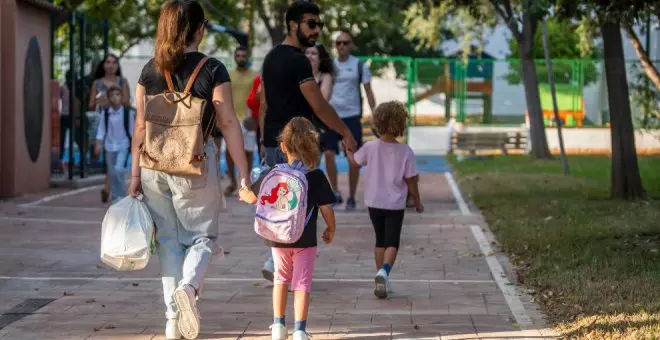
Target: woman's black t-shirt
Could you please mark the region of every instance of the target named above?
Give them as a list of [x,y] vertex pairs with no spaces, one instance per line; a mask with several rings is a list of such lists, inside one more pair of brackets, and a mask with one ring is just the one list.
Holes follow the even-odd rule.
[[[214,109],[212,101],[213,89],[219,85],[230,81],[230,77],[224,64],[215,58],[209,58],[195,80],[191,92],[194,97],[206,99],[207,103],[204,112],[202,123],[203,128],[207,127],[211,120]],[[176,91],[183,91],[192,73],[199,62],[205,55],[199,52],[185,53],[182,61],[171,74],[174,87]],[[162,93],[168,90],[165,78],[155,66],[152,58],[143,68],[138,83],[146,88],[146,95],[154,95]]]
[[[307,208],[306,215],[311,212],[311,216],[299,240],[292,244],[283,244],[265,240],[267,246],[279,248],[307,248],[317,246],[317,222],[319,211],[318,207],[335,203],[336,199],[333,191],[324,173],[319,169],[309,171],[306,175],[308,186]],[[253,185],[252,191],[259,192],[260,180]],[[266,173],[262,174],[261,179],[265,177]]]

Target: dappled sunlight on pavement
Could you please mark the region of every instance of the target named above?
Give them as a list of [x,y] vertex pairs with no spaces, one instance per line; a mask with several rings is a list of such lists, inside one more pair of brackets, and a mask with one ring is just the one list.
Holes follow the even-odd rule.
[[[408,210],[404,224],[401,253],[390,275],[394,292],[386,301],[373,296],[373,230],[364,206],[350,214],[337,207],[337,233],[333,245],[319,245],[308,325],[314,339],[540,339],[543,322],[533,306],[523,298],[507,296],[500,288],[501,280],[494,277],[493,264],[485,259],[498,255],[484,253],[484,245],[477,241],[472,226],[483,226],[483,219],[469,202],[463,202],[466,211],[462,211],[444,174],[423,173],[420,186],[427,210],[423,215]],[[43,199],[61,191],[52,191],[0,204],[0,241],[4,246],[0,250],[3,260],[0,264],[0,328],[0,339],[163,339],[165,320],[158,259],[155,255],[145,270],[130,272],[116,272],[103,265],[99,260],[100,223],[107,207],[100,203],[97,188],[53,199]],[[271,309],[271,284],[260,277],[260,270],[269,250],[254,233],[252,225],[253,210],[230,197],[227,210],[221,219],[219,242],[225,249],[224,259],[215,259],[210,266],[199,307],[202,317],[201,339],[270,339]],[[36,301],[46,305],[16,312],[26,301]],[[293,320],[292,300],[290,296],[287,312],[288,320]],[[340,182],[345,186],[346,176],[340,176]],[[38,204],[22,205],[39,199]]]

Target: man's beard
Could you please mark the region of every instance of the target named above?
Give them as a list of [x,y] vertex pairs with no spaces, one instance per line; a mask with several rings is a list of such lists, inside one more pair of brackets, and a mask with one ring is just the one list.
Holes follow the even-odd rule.
[[319,36],[317,35],[312,35],[308,37],[303,34],[299,31],[297,33],[297,38],[300,44],[304,47],[311,47],[315,45],[315,42],[313,42],[309,39],[312,37],[316,38]]
[[236,61],[236,63],[237,67],[241,68],[245,68],[247,64],[247,61],[242,61],[242,60],[240,61]]

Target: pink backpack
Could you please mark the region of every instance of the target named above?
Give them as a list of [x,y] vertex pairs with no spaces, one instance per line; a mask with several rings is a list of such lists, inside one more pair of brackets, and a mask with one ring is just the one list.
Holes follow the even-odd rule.
[[307,207],[308,185],[305,174],[309,171],[299,161],[292,165],[286,164],[278,164],[264,177],[259,189],[255,222],[255,232],[266,240],[286,244],[292,244],[299,240],[313,212],[306,215]]

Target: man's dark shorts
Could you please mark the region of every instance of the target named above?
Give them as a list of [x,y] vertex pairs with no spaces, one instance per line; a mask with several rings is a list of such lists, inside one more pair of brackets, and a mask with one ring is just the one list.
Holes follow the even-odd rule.
[[[326,130],[321,137],[321,146],[324,151],[333,151],[337,154],[339,154],[339,142],[344,138],[339,134],[332,130]],[[357,116],[355,117],[343,118],[342,120],[348,127],[357,143],[357,147],[360,148],[363,143],[363,137],[362,128],[361,117]]]

